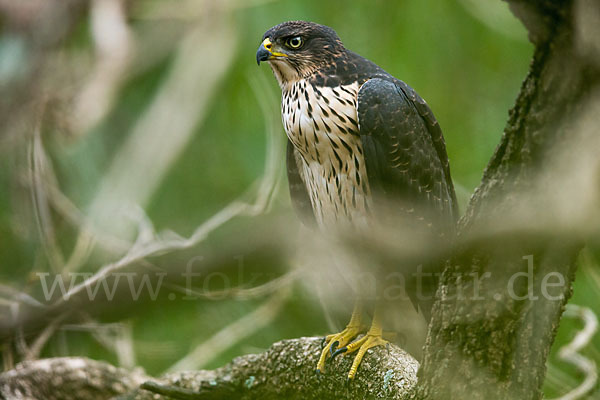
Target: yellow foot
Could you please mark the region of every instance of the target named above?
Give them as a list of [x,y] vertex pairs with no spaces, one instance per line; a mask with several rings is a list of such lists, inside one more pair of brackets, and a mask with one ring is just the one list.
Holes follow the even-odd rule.
[[329,357],[333,357],[338,354],[340,348],[344,348],[358,335],[366,330],[366,327],[359,324],[349,324],[342,332],[335,334],[329,335],[324,339],[325,345],[322,351],[317,367],[317,371],[322,373],[325,369],[325,363]]
[[[325,338],[326,344],[321,354],[317,367],[317,372],[324,372],[325,367],[325,363],[329,357],[334,358],[340,354],[348,354],[357,352],[352,365],[348,374],[348,380],[352,380],[355,376],[359,366],[367,350],[374,347],[390,343],[382,337],[384,335],[381,325],[381,312],[379,308],[376,308],[373,318],[372,324],[365,336],[353,342],[351,342],[358,334],[364,331],[361,321],[362,321],[360,307],[356,306],[350,322],[344,331],[334,335],[330,335]],[[393,336],[389,332],[385,332],[386,337]]]
[[371,333],[371,331],[365,335],[365,336],[354,342],[344,348],[340,348],[336,353],[345,353],[349,354],[358,351],[348,374],[348,380],[354,379],[360,364],[367,350],[374,347],[388,344],[389,342],[382,337],[381,333]]

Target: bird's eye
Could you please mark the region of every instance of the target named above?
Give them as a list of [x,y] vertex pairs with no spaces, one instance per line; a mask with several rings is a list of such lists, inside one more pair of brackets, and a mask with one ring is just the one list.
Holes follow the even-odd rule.
[[300,36],[296,36],[296,37],[289,38],[286,42],[286,44],[289,48],[294,49],[298,49],[303,45],[303,41],[301,37]]

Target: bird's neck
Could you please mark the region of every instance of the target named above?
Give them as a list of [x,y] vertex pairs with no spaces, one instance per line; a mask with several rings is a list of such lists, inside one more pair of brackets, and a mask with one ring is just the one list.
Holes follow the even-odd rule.
[[301,79],[299,72],[293,67],[286,62],[277,60],[271,60],[269,64],[276,78],[281,89],[283,90],[290,85],[292,85]]
[[282,60],[272,60],[268,62],[279,84],[280,88],[284,91],[304,80],[311,81],[319,74],[324,76],[330,74],[336,74],[336,71],[326,67],[328,64],[319,64],[309,65],[299,69],[297,69],[288,63]]

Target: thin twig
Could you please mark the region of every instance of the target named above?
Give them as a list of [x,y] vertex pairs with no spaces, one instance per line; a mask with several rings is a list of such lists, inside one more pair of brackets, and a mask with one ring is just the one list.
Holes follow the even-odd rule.
[[88,317],[87,322],[82,324],[68,325],[63,326],[62,329],[64,330],[89,332],[96,341],[109,351],[114,353],[117,357],[119,367],[131,369],[136,366],[136,361],[131,324],[122,322],[109,324],[99,323]]
[[62,331],[74,331],[90,333],[93,338],[101,345],[109,351],[113,353],[117,356],[119,367],[132,369],[136,365],[135,360],[136,358],[133,343],[131,324],[125,323],[100,323],[95,321],[89,317],[86,317],[86,322],[78,324],[66,324],[60,327]]
[[87,255],[95,243],[99,244],[103,250],[113,254],[123,254],[130,248],[131,243],[127,241],[96,229],[87,216],[62,192],[58,186],[46,181],[46,188],[49,201],[55,211],[60,214],[63,218],[80,231],[79,236],[74,249],[63,271],[72,271],[77,270],[79,266],[85,263],[86,258],[81,255]]
[[163,285],[166,287],[190,297],[208,299],[227,299],[248,300],[256,298],[264,297],[275,292],[283,287],[291,284],[299,275],[301,271],[292,271],[273,279],[263,284],[252,287],[237,287],[221,290],[198,290],[177,285],[166,283]]
[[50,324],[45,327],[45,328],[28,348],[26,352],[24,357],[24,361],[30,361],[34,360],[38,358],[45,345],[52,336],[57,330],[60,326],[63,321],[68,317],[68,313],[64,313],[53,319]]
[[43,308],[45,304],[43,304],[33,297],[27,293],[23,292],[11,287],[0,283],[0,302],[2,299],[2,297],[6,297],[7,303],[12,304],[16,302],[25,304],[28,306],[36,308]]
[[47,178],[46,174],[49,165],[48,158],[43,147],[41,137],[41,121],[43,114],[43,106],[36,124],[28,150],[29,160],[29,179],[31,183],[31,197],[36,224],[42,245],[51,268],[55,272],[60,272],[64,264],[64,259],[55,237],[53,224],[44,183]]
[[581,399],[592,391],[595,387],[598,380],[598,374],[595,362],[586,357],[582,356],[579,352],[591,342],[598,328],[598,320],[596,315],[591,309],[572,304],[568,304],[564,315],[567,317],[581,319],[584,323],[584,328],[576,334],[573,340],[561,348],[558,355],[563,360],[573,365],[586,376],[581,384],[556,400],[574,400]]

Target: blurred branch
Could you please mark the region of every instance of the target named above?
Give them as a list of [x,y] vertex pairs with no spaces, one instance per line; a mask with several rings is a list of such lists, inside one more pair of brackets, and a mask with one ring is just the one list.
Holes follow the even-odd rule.
[[[267,148],[264,174],[258,183],[254,202],[247,202],[241,199],[234,201],[210,218],[196,229],[190,237],[185,238],[171,231],[156,235],[152,223],[141,209],[137,208],[137,219],[139,223],[138,237],[123,258],[100,269],[96,274],[80,284],[74,287],[62,298],[58,301],[59,305],[64,299],[75,295],[109,275],[131,264],[142,260],[147,257],[171,251],[185,249],[195,246],[207,237],[211,232],[237,216],[256,216],[266,211],[269,207],[280,182],[281,176],[278,166],[280,159],[281,147],[281,140],[277,127],[277,120],[267,111],[275,99],[259,95],[257,93],[269,93],[269,90],[262,90],[267,84],[263,81],[250,81],[259,101],[266,123]],[[198,32],[188,37],[189,45],[193,44],[197,34],[202,32]],[[122,174],[118,175],[118,180],[125,179]],[[193,51],[184,46],[185,51]],[[108,202],[114,202],[115,198],[111,198]],[[107,196],[111,197],[114,193],[110,192]],[[112,214],[109,220],[114,221]],[[147,158],[147,162],[154,161]]]
[[68,313],[64,313],[53,319],[38,336],[28,348],[26,352],[24,357],[24,361],[30,361],[34,360],[38,358],[46,343],[52,336],[60,326],[61,323],[68,317]]
[[0,283],[0,300],[8,302],[10,304],[19,304],[21,303],[27,306],[37,308],[45,308],[44,304],[40,302],[29,294],[20,291],[16,289],[6,285]]
[[[173,7],[172,4],[156,1],[151,2],[149,1],[136,3],[134,9],[133,14],[138,18],[150,20],[163,19],[171,19],[186,20],[195,19],[203,15],[206,11],[207,7],[211,7],[214,3],[209,0],[180,0],[177,7]],[[254,7],[277,1],[275,0],[220,0],[220,6],[222,10],[230,12],[245,8]]]
[[127,322],[111,323],[100,323],[85,315],[83,318],[85,322],[74,324],[64,324],[59,328],[63,331],[72,331],[89,333],[98,343],[117,357],[119,367],[131,369],[135,367],[135,354],[132,333],[132,328],[131,324]]
[[250,287],[235,287],[224,290],[214,290],[210,291],[202,290],[196,290],[173,284],[165,283],[165,287],[167,287],[188,296],[206,299],[229,299],[248,300],[258,298],[262,298],[292,284],[298,277],[300,271],[292,271],[258,286]]
[[571,342],[561,348],[558,354],[561,359],[573,365],[584,374],[585,378],[581,384],[556,400],[575,400],[584,398],[587,395],[595,388],[598,380],[598,373],[595,362],[578,353],[591,342],[598,329],[598,320],[596,315],[591,309],[572,304],[568,304],[564,316],[567,317],[580,319],[584,323],[584,327],[575,336]]
[[131,323],[119,323],[117,326],[114,342],[114,351],[117,356],[119,368],[120,367],[131,369],[137,365],[136,360],[133,331]]
[[[72,288],[52,305],[51,309],[60,312],[70,299],[86,290],[112,274],[134,263],[143,263],[146,257],[189,248],[203,241],[211,232],[237,216],[252,216],[260,214],[269,208],[281,178],[278,166],[281,156],[281,139],[277,119],[267,112],[276,101],[268,95],[269,91],[263,88],[267,86],[264,81],[250,80],[265,116],[267,143],[267,158],[265,162],[265,172],[255,188],[227,206],[198,227],[190,237],[186,238],[169,231],[156,234],[152,223],[140,208],[135,208],[135,219],[138,223],[138,235],[133,245],[125,246],[125,241],[117,238],[111,233],[97,228],[59,189],[49,163],[45,157],[41,159],[48,173],[36,181],[32,181],[32,187],[41,189],[48,195],[43,198],[80,230],[75,247],[67,263],[57,261],[56,267],[64,274],[78,269],[87,259],[96,241],[116,252],[127,251],[120,259],[99,269],[94,275]],[[146,117],[142,117],[132,136],[144,136],[148,130],[158,137],[166,138],[168,145],[159,140],[153,155],[148,158],[148,146],[137,142],[143,158],[154,165],[145,169],[136,164],[134,174],[143,174],[144,178],[136,178],[141,185],[147,185],[146,180],[149,170],[162,172],[172,161],[175,153],[162,157],[167,149],[173,150],[174,141],[172,128],[178,126],[182,135],[189,135],[197,120],[200,109],[205,108],[212,88],[204,87],[206,80],[217,81],[199,72],[205,65],[204,56],[198,56],[198,45],[204,43],[206,47],[218,51],[207,32],[218,22],[214,20],[193,30],[184,41],[179,51],[179,60],[175,62],[172,73],[148,111]],[[132,169],[122,164],[113,175],[123,187],[131,176],[127,175]],[[219,63],[210,63],[217,75],[223,74],[228,61],[219,55]],[[39,135],[33,145],[37,154],[45,155]],[[122,154],[122,161],[129,165],[131,155],[126,144]],[[224,47],[231,48],[230,35],[223,33],[220,38]],[[166,111],[185,120],[176,122],[164,116]],[[199,87],[188,87],[190,76],[195,76]],[[107,178],[111,183],[106,196],[113,196],[112,178]],[[26,322],[15,315],[13,319],[19,324]],[[107,220],[113,222],[118,221],[113,214]],[[157,157],[166,161],[157,165]],[[186,95],[197,99],[190,102]],[[255,295],[250,289],[245,295]],[[251,201],[245,200],[251,196],[256,198]],[[29,171],[38,171],[32,166]],[[218,29],[225,29],[226,24]],[[271,290],[271,286],[264,289]]]
[[119,237],[128,238],[132,236],[131,210],[135,207],[144,207],[167,172],[191,138],[198,124],[206,114],[210,99],[227,71],[232,60],[236,43],[233,27],[225,14],[218,10],[204,15],[202,22],[189,31],[182,40],[168,75],[151,102],[139,119],[114,159],[103,179],[97,194],[90,207],[89,214],[94,223]]
[[73,112],[73,117],[75,124],[75,131],[81,135],[103,118],[108,111],[121,84],[129,65],[131,54],[135,46],[132,35],[127,24],[125,12],[125,0],[92,0],[90,13],[91,19],[91,30],[96,52],[96,63],[88,81],[75,102],[75,108]]
[[[138,237],[125,256],[119,260],[103,267],[93,276],[69,290],[65,296],[58,300],[56,306],[62,303],[67,299],[74,296],[120,269],[153,255],[163,254],[170,251],[186,249],[194,246],[201,242],[213,231],[232,219],[239,216],[256,216],[267,210],[271,203],[279,183],[281,175],[277,167],[281,146],[278,146],[278,132],[273,127],[274,123],[268,123],[267,128],[268,141],[267,146],[267,158],[265,162],[265,174],[259,182],[255,202],[247,202],[240,199],[233,202],[211,217],[196,229],[190,237],[186,238],[180,236],[172,231],[156,234],[151,222],[141,209],[137,209],[138,219],[140,228]],[[262,100],[261,104],[263,108],[267,107]]]
[[78,17],[89,2],[89,0],[27,0],[22,1],[0,0],[0,14],[7,16],[8,25],[15,30],[20,30],[27,33],[31,38],[35,42],[36,46],[47,47],[54,45],[64,37],[78,20]]
[[51,269],[55,272],[59,272],[62,268],[64,264],[64,259],[55,237],[54,228],[47,197],[45,181],[52,178],[48,170],[50,165],[42,144],[41,137],[41,128],[42,115],[38,115],[29,150],[29,179],[31,183],[30,189],[36,225],[45,254]]
[[[29,147],[30,159],[28,185],[32,195],[38,230],[49,261],[54,271],[64,273],[74,271],[84,264],[97,242],[101,245],[104,250],[112,253],[123,254],[129,247],[129,243],[123,240],[105,233],[95,228],[88,217],[81,212],[59,188],[53,166],[47,155],[40,137],[39,128],[36,128]],[[79,234],[73,250],[66,264],[55,242],[52,226],[52,219],[49,211],[50,207],[78,230]]]
[[106,252],[112,255],[122,255],[129,249],[131,244],[127,241],[97,229],[87,216],[60,190],[55,178],[51,179],[47,179],[45,183],[48,200],[54,211],[56,212],[74,227],[79,233],[73,249],[70,256],[60,272],[65,273],[75,271],[79,269],[87,260],[92,251],[97,244]]
[[[348,357],[341,357],[330,363],[325,374],[319,377],[314,371],[323,338],[301,338],[277,342],[265,353],[248,355],[236,358],[230,364],[212,371],[203,370],[167,374],[158,380],[144,383],[141,389],[133,389],[144,380],[149,379],[139,372],[131,373],[108,364],[81,358],[59,358],[19,364],[14,370],[0,375],[0,397],[13,398],[17,389],[33,398],[43,398],[49,400],[70,398],[87,399],[86,394],[94,389],[98,399],[107,399],[117,391],[127,399],[177,399],[226,400],[249,399],[323,400],[345,398],[384,398],[392,400],[408,399],[416,383],[417,361],[394,344],[386,348],[379,347],[368,351],[360,367],[360,373],[350,386],[345,381],[345,374],[353,360]],[[56,375],[63,376],[69,385],[57,384]],[[89,375],[97,376],[95,382]],[[115,387],[115,382],[123,383]]]

